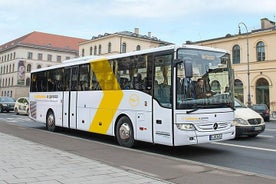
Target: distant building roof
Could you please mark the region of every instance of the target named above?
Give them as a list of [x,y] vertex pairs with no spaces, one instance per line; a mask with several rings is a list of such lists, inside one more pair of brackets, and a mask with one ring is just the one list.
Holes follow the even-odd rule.
[[134,32],[128,31],[124,31],[112,33],[99,34],[98,36],[93,36],[91,40],[94,40],[110,36],[115,35],[126,36],[134,38],[138,38],[143,39],[150,41],[158,42],[164,44],[164,45],[168,45],[172,44],[172,43],[160,40],[159,38],[152,36],[151,37],[151,32],[148,33],[148,35],[143,35],[139,34],[139,29],[137,28],[136,27]]
[[78,51],[79,45],[80,42],[87,41],[86,39],[71,37],[58,35],[34,31],[34,32],[28,34],[16,39],[6,43],[2,45],[0,45],[0,52],[17,46],[35,46],[42,47],[50,49],[54,49],[71,50]]

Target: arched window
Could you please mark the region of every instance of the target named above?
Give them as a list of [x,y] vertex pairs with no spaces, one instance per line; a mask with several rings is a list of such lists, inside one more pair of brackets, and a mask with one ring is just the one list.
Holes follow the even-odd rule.
[[99,48],[98,54],[101,55],[101,51],[102,47],[100,43]]
[[240,46],[238,45],[234,45],[233,47],[232,54],[233,64],[239,64],[240,62]]
[[90,55],[93,55],[93,47],[91,45],[90,50]]
[[265,47],[264,42],[260,41],[261,42],[258,42],[256,47],[257,61],[264,61],[265,59]]
[[39,65],[38,64],[37,69],[41,68],[41,65]]
[[270,106],[270,99],[269,86],[269,82],[264,78],[259,78],[256,82],[256,103],[259,104],[263,103],[267,105],[269,108]]
[[27,72],[31,72],[31,64],[28,64],[27,67]]
[[123,43],[122,46],[122,51],[121,49],[122,53],[126,53],[126,43]]
[[30,86],[30,79],[29,76],[26,80],[26,86]]
[[136,48],[137,51],[141,50],[141,46],[139,45],[137,45]]
[[97,46],[94,46],[94,55],[97,55]]
[[85,54],[85,50],[83,49],[82,49],[82,56],[83,58]]
[[110,41],[108,44],[108,53],[111,53],[112,50],[111,49],[112,45]]

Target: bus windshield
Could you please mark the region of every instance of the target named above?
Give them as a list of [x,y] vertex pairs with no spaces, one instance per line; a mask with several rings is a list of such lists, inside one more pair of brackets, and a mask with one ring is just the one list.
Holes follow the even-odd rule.
[[[181,48],[177,50],[177,57],[178,61],[182,61],[176,64],[176,98],[177,102],[176,109],[191,109],[208,108],[229,107],[233,108],[233,75],[231,67],[230,58],[229,54],[223,52],[219,52],[199,50]],[[189,66],[191,70],[186,70]]]

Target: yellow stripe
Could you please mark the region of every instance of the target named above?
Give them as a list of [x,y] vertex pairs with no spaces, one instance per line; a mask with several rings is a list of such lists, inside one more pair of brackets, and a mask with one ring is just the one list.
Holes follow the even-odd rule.
[[[98,109],[90,125],[89,131],[97,133],[106,134],[112,122],[112,120],[115,114],[122,99],[123,95],[123,93],[118,82],[116,77],[113,72],[111,67],[107,59],[105,60],[100,60],[96,62],[91,62],[91,67],[96,76],[97,80],[98,81],[100,86],[103,91],[103,97],[100,104]],[[115,89],[113,90],[108,90],[110,89]]]

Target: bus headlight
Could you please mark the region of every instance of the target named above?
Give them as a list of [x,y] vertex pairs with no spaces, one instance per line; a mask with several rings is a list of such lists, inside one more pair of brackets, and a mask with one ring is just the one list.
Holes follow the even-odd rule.
[[232,124],[235,126],[242,125],[248,125],[248,121],[245,120],[241,118],[236,118],[234,119]]
[[194,131],[195,129],[194,125],[193,124],[181,123],[176,123],[176,127],[180,130],[189,131]]

